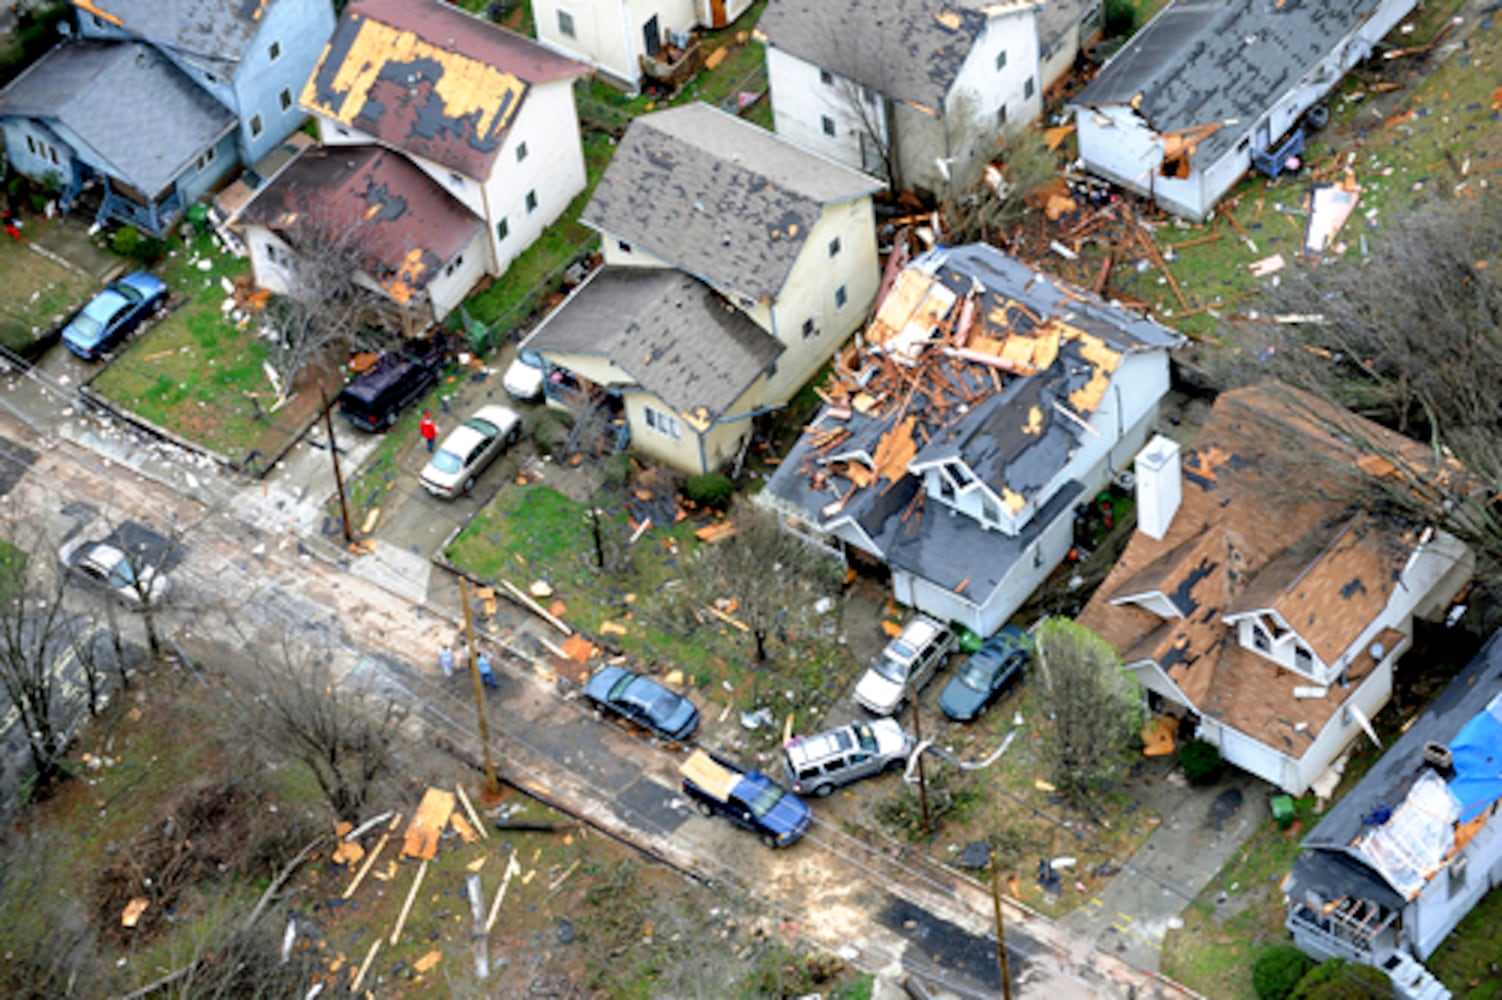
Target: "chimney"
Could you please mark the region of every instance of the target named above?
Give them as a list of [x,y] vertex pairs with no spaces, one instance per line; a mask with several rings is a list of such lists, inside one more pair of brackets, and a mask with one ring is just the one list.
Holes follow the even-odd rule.
[[1168,531],[1181,500],[1182,490],[1179,445],[1163,435],[1156,435],[1135,458],[1138,529],[1155,540],[1162,540]]

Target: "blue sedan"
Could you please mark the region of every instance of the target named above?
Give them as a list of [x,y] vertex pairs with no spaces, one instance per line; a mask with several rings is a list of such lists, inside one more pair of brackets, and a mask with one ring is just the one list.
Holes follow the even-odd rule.
[[1025,632],[1015,626],[1008,625],[986,640],[949,682],[941,694],[940,707],[949,718],[962,722],[971,721],[1004,692],[1016,683],[1031,655],[1031,641]]
[[652,680],[620,667],[608,666],[597,672],[586,684],[584,695],[589,702],[602,710],[642,726],[657,736],[672,741],[688,739],[699,723],[699,712],[692,702]]
[[114,347],[149,315],[163,304],[167,296],[167,286],[157,277],[146,272],[136,272],[110,284],[72,318],[62,332],[62,341],[74,354],[86,360],[94,360]]

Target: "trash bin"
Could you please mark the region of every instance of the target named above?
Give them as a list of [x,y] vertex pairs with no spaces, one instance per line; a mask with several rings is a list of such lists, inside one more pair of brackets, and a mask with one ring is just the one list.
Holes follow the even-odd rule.
[[1296,816],[1293,798],[1287,795],[1278,795],[1271,798],[1270,803],[1271,812],[1279,830],[1287,830],[1292,824]]
[[198,231],[204,231],[208,216],[209,209],[207,204],[198,202],[189,206],[186,212],[187,221]]

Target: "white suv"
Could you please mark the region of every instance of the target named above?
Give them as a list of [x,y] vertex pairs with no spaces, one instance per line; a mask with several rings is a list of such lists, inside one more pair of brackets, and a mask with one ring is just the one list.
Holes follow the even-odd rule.
[[927,616],[919,615],[907,624],[899,635],[891,640],[858,682],[855,691],[855,699],[860,705],[876,715],[891,715],[902,707],[907,698],[921,689],[932,677],[938,668],[947,658],[954,644],[954,636],[948,627]]
[[823,797],[829,795],[835,788],[904,764],[912,748],[912,740],[894,719],[883,718],[865,722],[853,723],[811,736],[791,739],[784,747],[784,761],[789,782],[795,792]]

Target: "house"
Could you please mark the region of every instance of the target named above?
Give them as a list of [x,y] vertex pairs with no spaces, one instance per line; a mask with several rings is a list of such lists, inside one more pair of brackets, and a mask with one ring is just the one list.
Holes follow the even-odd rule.
[[634,92],[643,79],[648,64],[673,54],[680,57],[693,45],[692,33],[695,28],[718,29],[734,23],[752,4],[752,0],[533,0],[532,8],[537,38],[542,44],[593,65],[600,72]]
[[1049,0],[1039,5],[1037,16],[1040,63],[1039,76],[1045,92],[1070,79],[1094,42],[1100,39],[1103,29],[1103,4],[1098,0]]
[[257,194],[235,221],[247,244],[258,286],[279,294],[295,294],[299,283],[297,254],[319,255],[331,265],[358,265],[356,281],[380,293],[424,326],[442,318],[459,304],[480,276],[487,254],[485,222],[400,153],[376,145],[316,147],[295,158]]
[[331,0],[74,0],[77,29],[0,93],[0,122],[10,163],[20,172],[42,182],[55,181],[63,210],[70,210],[85,188],[97,184],[102,191],[97,221],[118,220],[160,237],[192,202],[212,190],[239,166],[253,163],[302,125],[306,116],[294,101],[335,24]]
[[1083,18],[1068,17],[1069,12],[1099,7],[1099,2],[1061,2],[1059,16],[1049,10],[1046,23],[1058,36],[1040,40],[1040,6],[1037,2],[964,0],[826,0],[817,4],[797,0],[770,0],[757,27],[763,39],[776,133],[800,145],[888,180],[894,188],[912,188],[941,199],[967,187],[996,154],[1001,137],[1021,131],[1040,114],[1047,78],[1040,78],[1040,60],[1046,45],[1072,63]]
[[555,370],[588,387],[600,387],[619,403],[633,450],[691,474],[712,471],[735,456],[749,439],[753,417],[782,406],[868,316],[880,281],[871,195],[882,187],[879,181],[794,146],[767,131],[705,104],[692,104],[637,117],[626,132],[580,221],[600,232],[604,264],[524,341]]
[[1379,474],[1381,460],[1362,457],[1348,441],[1365,440],[1410,456],[1419,468],[1431,468],[1421,447],[1366,420],[1287,387],[1244,388],[1219,395],[1194,449],[1181,456],[1178,444],[1159,436],[1135,460],[1138,530],[1078,620],[1113,644],[1149,694],[1150,708],[1194,722],[1194,735],[1217,746],[1223,759],[1296,796],[1335,777],[1330,766],[1391,697],[1394,664],[1411,645],[1414,617],[1439,614],[1469,578],[1475,560],[1467,547],[1447,533],[1363,508],[1363,477],[1341,471],[1363,468]]
[[1139,31],[1071,101],[1077,124],[1080,159],[1087,170],[1156,201],[1165,210],[1199,222],[1208,218],[1221,198],[1254,163],[1274,176],[1302,149],[1306,112],[1312,127],[1328,116],[1322,102],[1350,69],[1367,58],[1381,39],[1416,6],[1415,0],[1331,0],[1319,3],[1267,3],[1262,0],[1175,0]]
[[836,381],[820,390],[827,403],[758,495],[848,562],[889,573],[895,600],[987,636],[1000,629],[1074,545],[1074,509],[1128,465],[1156,420],[1159,401],[1169,388],[1169,350],[1181,341],[1175,333],[1086,291],[1066,287],[986,244],[931,250],[898,273],[859,342],[835,360]]
[[1399,997],[1438,1000],[1451,995],[1421,966],[1480,899],[1502,883],[1502,682],[1502,633],[1497,633],[1350,791],[1320,821],[1300,844],[1303,850],[1283,884],[1289,911],[1285,923],[1297,945],[1319,961],[1336,956],[1379,967],[1393,979]]
[[487,236],[478,262],[486,274],[499,275],[556,220],[585,185],[586,175],[572,85],[589,67],[439,0],[358,0],[350,3],[301,94],[301,103],[317,120],[321,142],[328,146],[378,145],[403,155],[485,224]]

